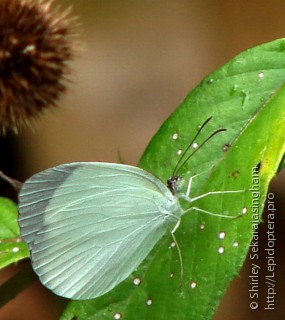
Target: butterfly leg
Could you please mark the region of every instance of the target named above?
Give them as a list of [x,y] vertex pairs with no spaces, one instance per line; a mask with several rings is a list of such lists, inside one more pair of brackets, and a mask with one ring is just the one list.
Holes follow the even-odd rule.
[[209,215],[218,217],[225,218],[233,219],[238,218],[242,216],[241,214],[235,216],[231,216],[220,214],[215,213],[202,209],[201,209],[197,207],[192,207],[191,209],[204,213],[208,214]]
[[185,194],[181,194],[180,197],[191,203],[195,201],[210,195],[216,194],[235,193],[244,192],[244,190],[239,190],[213,191],[208,192],[193,198],[192,199],[190,195],[192,183],[193,179],[194,178],[204,173],[201,173],[190,177],[188,182],[187,189]]
[[211,191],[198,196],[193,198],[188,197],[190,200],[190,202],[193,202],[200,199],[210,195],[217,194],[233,193],[237,193],[244,192],[244,190],[226,190],[224,191]]
[[180,221],[182,220],[179,219],[174,227],[171,232],[172,237],[178,252],[179,259],[180,263],[180,269],[181,267],[180,272],[181,270],[180,274],[181,280],[182,280],[184,272],[183,266],[183,262],[180,248],[175,236],[175,232],[178,228],[180,224]]
[[188,209],[183,212],[183,214],[184,214],[192,210],[195,210],[209,215],[218,217],[225,218],[234,219],[239,218],[243,216],[243,214],[241,214],[234,216],[230,216],[216,213],[196,207],[192,207]]
[[189,202],[193,202],[204,197],[209,196],[207,195],[217,194],[232,193],[243,192],[246,190],[238,190],[220,191],[216,191],[208,192],[206,193],[193,198],[191,198],[190,194],[191,190],[192,182],[194,178],[203,174],[207,173],[210,169],[197,174],[192,176],[189,179],[186,192],[185,194],[180,194],[180,197],[184,199]]
[[185,195],[188,199],[189,197],[189,196],[191,188],[193,177],[190,177],[189,181],[188,182],[187,190]]
[[192,182],[194,178],[203,174],[205,174],[205,172],[203,172],[198,174],[197,174],[190,177],[188,182],[186,194],[185,193],[186,198],[190,198],[189,195],[190,195]]

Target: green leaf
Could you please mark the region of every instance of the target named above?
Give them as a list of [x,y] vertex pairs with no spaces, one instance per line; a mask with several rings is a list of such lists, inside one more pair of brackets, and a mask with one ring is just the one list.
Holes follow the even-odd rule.
[[0,197],[0,269],[4,268],[10,264],[18,262],[20,260],[29,256],[29,252],[26,244],[21,240],[20,235],[17,219],[18,215],[17,208],[16,204],[10,200],[6,198]]
[[[199,174],[192,182],[191,197],[215,191],[243,190],[236,193],[213,194],[196,201],[193,205],[216,214],[239,216],[243,212],[241,217],[234,219],[227,219],[191,210],[182,217],[180,226],[175,233],[182,255],[184,272],[182,278],[178,252],[169,233],[156,245],[152,252],[133,275],[109,293],[95,300],[70,302],[61,319],[134,319],[141,320],[152,319],[161,320],[170,318],[179,320],[194,319],[210,319],[230,282],[239,272],[247,253],[252,236],[258,227],[269,182],[275,174],[284,154],[285,94],[285,40],[281,39],[247,50],[207,77],[191,92],[180,106],[161,127],[148,146],[139,165],[165,181],[172,175],[180,153],[186,149],[198,128],[211,115],[212,119],[195,142],[199,145],[218,128],[227,128],[226,132],[219,133],[189,159],[178,172],[187,182],[190,177]],[[186,210],[190,206],[185,201],[181,203]],[[140,284],[136,284],[139,278]]]

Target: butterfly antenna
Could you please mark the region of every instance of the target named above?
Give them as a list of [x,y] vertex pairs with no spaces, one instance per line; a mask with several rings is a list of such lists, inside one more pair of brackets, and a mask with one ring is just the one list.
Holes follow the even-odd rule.
[[[182,163],[176,172],[178,172],[189,159],[199,150],[214,136],[220,132],[226,131],[227,129],[226,129],[223,128],[219,129],[212,133],[207,139],[203,141],[204,142],[188,156]],[[190,148],[188,147],[186,150],[187,150]]]
[[[186,149],[182,154],[175,167],[173,171],[173,172],[172,176],[176,176],[175,175],[183,165],[185,162],[185,160],[181,166],[180,165],[180,164],[183,158],[190,148],[202,130],[206,125],[212,118],[212,116],[208,118],[201,126],[194,137],[191,142]],[[187,160],[190,158],[188,157],[186,160]]]

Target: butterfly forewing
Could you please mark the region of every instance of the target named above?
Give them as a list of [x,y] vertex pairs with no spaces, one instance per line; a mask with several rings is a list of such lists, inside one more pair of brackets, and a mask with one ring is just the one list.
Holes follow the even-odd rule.
[[171,222],[175,223],[180,217],[182,211],[177,199],[159,179],[139,168],[125,165],[105,163],[71,163],[52,168],[35,175],[25,182],[19,197],[20,224],[22,237],[29,245],[34,270],[39,276],[43,284],[61,296],[77,299],[95,298],[109,291],[132,273],[163,235]]

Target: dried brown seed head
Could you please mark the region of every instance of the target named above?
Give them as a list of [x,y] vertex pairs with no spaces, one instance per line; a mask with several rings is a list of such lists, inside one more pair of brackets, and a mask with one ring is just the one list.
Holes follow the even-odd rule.
[[25,125],[29,124],[41,114],[43,110],[55,107],[59,97],[66,89],[65,83],[66,77],[69,73],[68,62],[74,57],[73,42],[73,28],[72,19],[69,14],[69,10],[51,9],[52,1],[38,0],[0,0],[0,132],[5,132],[12,129],[16,132]]

